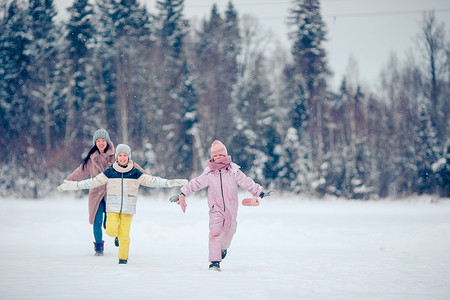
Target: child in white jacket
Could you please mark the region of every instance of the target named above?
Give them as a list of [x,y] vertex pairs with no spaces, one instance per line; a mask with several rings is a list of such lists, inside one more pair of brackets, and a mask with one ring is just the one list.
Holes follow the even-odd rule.
[[107,211],[106,233],[112,237],[116,237],[115,242],[119,249],[118,255],[119,259],[119,264],[126,264],[128,259],[129,247],[130,240],[129,235],[130,227],[133,215],[136,213],[136,207],[138,191],[140,185],[151,187],[168,187],[181,186],[189,182],[185,179],[178,179],[170,180],[145,174],[135,167],[131,159],[131,150],[129,146],[124,144],[117,145],[115,156],[117,162],[95,177],[80,181],[66,181],[58,187],[59,191],[83,189],[90,189],[107,184],[106,213]]

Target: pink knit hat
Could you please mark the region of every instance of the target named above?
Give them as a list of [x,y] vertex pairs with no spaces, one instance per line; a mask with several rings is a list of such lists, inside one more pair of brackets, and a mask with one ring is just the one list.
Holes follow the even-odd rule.
[[211,148],[211,158],[218,154],[223,154],[221,155],[227,156],[228,155],[226,147],[220,142],[221,141],[216,140],[212,143]]

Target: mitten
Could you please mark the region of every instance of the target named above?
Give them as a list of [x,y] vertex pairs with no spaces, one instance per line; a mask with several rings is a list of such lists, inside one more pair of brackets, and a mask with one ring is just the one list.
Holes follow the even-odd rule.
[[187,205],[185,199],[184,195],[182,194],[174,196],[173,196],[169,198],[170,203],[171,202],[176,202],[180,206],[182,210],[184,214],[185,213]]
[[63,192],[61,191],[72,190],[78,190],[78,182],[76,181],[72,181],[64,180],[63,184],[57,187],[58,191]]
[[185,200],[184,197],[182,199],[180,196],[180,200],[177,202],[178,206],[179,204],[182,210],[184,214],[185,213],[187,205]]
[[182,186],[187,184],[188,182],[188,180],[184,179],[175,179],[171,180],[167,180],[166,186],[167,185],[169,187]]
[[263,192],[258,196],[262,199],[263,197],[267,197],[270,196],[273,192],[274,194],[275,190],[271,190],[268,192]]
[[170,197],[169,200],[171,202],[178,202],[179,200],[179,196],[177,195]]
[[245,198],[244,200],[243,198],[242,205],[247,206],[259,206],[260,203],[259,198]]

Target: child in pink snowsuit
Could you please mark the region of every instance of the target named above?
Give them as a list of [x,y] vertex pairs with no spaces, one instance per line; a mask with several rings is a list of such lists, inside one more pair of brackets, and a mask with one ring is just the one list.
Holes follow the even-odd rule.
[[209,261],[211,262],[209,268],[220,271],[220,263],[225,256],[230,245],[237,228],[238,192],[238,186],[249,192],[256,197],[264,195],[264,188],[245,175],[235,163],[231,162],[231,158],[228,154],[226,148],[220,141],[216,140],[212,143],[211,150],[211,159],[207,161],[208,165],[201,175],[189,181],[189,183],[181,188],[178,202],[181,206],[184,213],[186,205],[185,197],[208,186],[209,226]]

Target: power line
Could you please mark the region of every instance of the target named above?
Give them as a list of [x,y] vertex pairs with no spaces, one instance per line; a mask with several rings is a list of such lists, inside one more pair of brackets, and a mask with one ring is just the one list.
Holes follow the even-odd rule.
[[[417,12],[430,11],[442,12],[446,12],[450,10],[450,8],[441,8],[437,9],[429,8],[428,9],[416,10],[400,10],[392,12],[385,12],[363,13],[359,13],[339,14],[340,16],[352,16],[378,14],[409,14],[407,13],[417,14]],[[264,6],[292,4],[292,1],[260,2],[245,3],[233,4],[235,7],[237,6],[241,7],[246,6],[254,6],[252,7]],[[185,7],[194,8],[208,8],[212,7],[212,4],[206,4],[188,5],[187,6],[185,2]],[[348,1],[346,0],[330,0],[324,1],[322,2],[329,2]],[[338,14],[332,14],[330,14],[334,16]]]
[[[245,3],[240,3],[237,5],[235,4],[237,3],[231,2],[236,6],[257,6],[274,5],[278,5],[282,4],[283,5],[288,4],[292,4],[292,1],[276,1],[264,2],[259,1],[255,2]],[[195,5],[186,5],[189,6],[191,8],[203,8],[210,7],[213,5],[211,4],[199,4]],[[349,1],[347,0],[322,0],[322,2],[330,2],[345,1]]]
[[441,9],[437,9],[415,10],[405,10],[391,11],[369,12],[361,13],[357,13],[329,14],[325,14],[324,17],[331,17],[335,18],[340,17],[355,17],[376,16],[401,15],[406,15],[421,14],[425,12],[433,12],[437,13],[444,12],[450,12],[450,8],[443,8]]
[[[245,3],[241,3],[238,5],[237,5],[233,3],[234,6],[258,6],[273,5],[288,4],[291,2],[289,1],[281,1],[279,2],[271,2]],[[212,7],[212,4],[199,4],[197,5],[186,5],[187,7],[194,8],[207,8]]]
[[[422,14],[425,12],[446,13],[450,12],[450,8],[443,8],[435,9],[429,8],[431,9],[401,10],[389,11],[367,12],[345,13],[338,13],[334,14],[332,13],[328,13],[323,15],[324,18],[342,18],[365,17],[390,16],[403,15],[413,15]],[[288,4],[292,1],[281,1],[277,2],[242,3],[237,6],[266,6],[273,5]],[[266,17],[260,17],[260,19],[265,20],[275,20],[284,19],[289,16],[268,16]],[[211,5],[202,4],[198,5],[189,5],[188,8],[205,8],[213,6]],[[327,0],[330,1],[344,1],[342,0]]]
[[[426,10],[414,10],[396,11],[388,12],[390,11],[381,12],[353,13],[332,14],[332,13],[323,15],[324,18],[331,18],[335,19],[340,18],[366,17],[392,16],[401,15],[407,15],[422,14],[426,12],[445,13],[450,12],[450,8],[443,8],[445,9],[433,10],[434,9]],[[268,17],[261,16],[257,18],[264,20],[275,20],[286,19],[290,16],[266,16]]]

